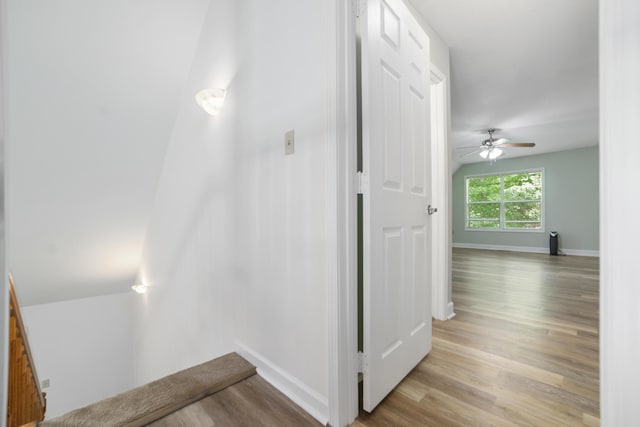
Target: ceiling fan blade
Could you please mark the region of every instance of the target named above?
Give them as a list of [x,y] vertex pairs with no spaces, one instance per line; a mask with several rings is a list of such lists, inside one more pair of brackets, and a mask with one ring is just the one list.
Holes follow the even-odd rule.
[[479,153],[485,149],[483,148],[479,149],[478,149],[465,154],[461,156],[460,155],[460,159]]
[[516,143],[510,143],[509,142],[505,143],[499,144],[500,147],[520,148],[528,148],[535,147],[535,143],[526,143],[524,142],[520,143],[514,142]]
[[458,149],[477,149],[481,148],[477,145],[475,145],[473,146],[457,147],[455,148]]

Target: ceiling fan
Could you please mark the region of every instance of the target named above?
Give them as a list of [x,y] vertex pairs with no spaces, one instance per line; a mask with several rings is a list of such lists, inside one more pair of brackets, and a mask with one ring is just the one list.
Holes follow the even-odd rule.
[[493,134],[501,130],[496,128],[490,128],[482,131],[483,133],[487,132],[489,137],[483,141],[479,147],[475,146],[461,147],[457,149],[468,149],[473,148],[474,150],[462,156],[463,157],[478,153],[483,159],[494,161],[503,154],[502,148],[530,148],[535,146],[535,143],[525,142],[508,142],[511,140],[507,138],[494,138]]

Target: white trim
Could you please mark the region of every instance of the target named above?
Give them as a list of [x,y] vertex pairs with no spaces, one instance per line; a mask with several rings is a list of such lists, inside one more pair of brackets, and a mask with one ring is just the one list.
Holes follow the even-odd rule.
[[640,370],[637,363],[640,358],[640,343],[638,339],[640,296],[638,284],[638,242],[640,238],[640,228],[631,226],[640,207],[639,197],[629,197],[624,190],[637,181],[638,159],[640,155],[637,134],[637,119],[640,115],[640,101],[638,79],[640,72],[640,3],[636,0],[601,0],[599,12],[600,144],[600,246],[602,254],[600,265],[600,415],[602,426],[622,426],[637,425],[640,418],[640,406],[637,399],[640,394]]
[[547,231],[544,229],[503,229],[481,228],[465,228],[464,232],[486,232],[509,233],[544,233]]
[[[545,226],[546,210],[545,197],[546,199],[546,188],[545,167],[534,168],[510,171],[506,171],[467,175],[464,176],[464,198],[465,218],[464,231],[497,232],[501,233],[506,232],[529,233],[544,233],[546,230]],[[468,197],[468,189],[467,180],[471,178],[493,176],[501,177],[511,175],[525,173],[533,173],[536,172],[541,172],[541,185],[542,193],[540,202],[541,214],[540,228],[532,229],[511,229],[503,227],[503,223],[507,223],[504,217],[504,206],[505,200],[503,199],[504,187],[504,181],[500,179],[500,193],[501,197],[500,204],[500,228],[472,228],[468,227],[469,220]],[[521,201],[506,201],[509,202],[523,202]],[[492,203],[490,202],[479,202],[482,203]]]
[[[485,250],[504,251],[536,253],[549,253],[549,247],[533,247],[519,246],[501,245],[485,244],[463,243],[454,243],[452,247],[456,248],[479,249]],[[595,257],[599,257],[600,252],[596,250],[566,249],[561,249],[559,252],[563,255]]]
[[327,424],[328,420],[328,401],[326,397],[322,396],[310,388],[296,377],[291,375],[268,359],[239,341],[235,342],[239,354],[255,366],[259,375],[284,394],[299,406],[310,414],[322,424]]
[[598,250],[592,250],[570,249],[561,249],[560,248],[559,253],[566,255],[575,256],[596,257],[600,257],[600,251]]
[[447,82],[446,77],[434,64],[430,64],[431,70],[430,81],[431,113],[432,189],[432,204],[438,208],[438,212],[431,217],[432,231],[431,265],[432,273],[432,315],[435,319],[444,320],[448,317],[449,296],[450,244],[448,229],[451,216],[449,200],[448,180],[450,180],[447,132],[448,127],[447,114]]
[[356,101],[356,20],[357,0],[347,1],[333,0],[328,3],[329,62],[327,71],[329,80],[328,109],[329,116],[327,150],[327,229],[329,246],[328,259],[328,361],[328,380],[329,384],[328,413],[330,426],[339,427],[351,424],[358,415],[357,322],[357,199],[353,175],[356,171],[357,118]]
[[453,302],[449,302],[447,305],[447,320],[451,320],[456,314],[454,311],[454,306]]

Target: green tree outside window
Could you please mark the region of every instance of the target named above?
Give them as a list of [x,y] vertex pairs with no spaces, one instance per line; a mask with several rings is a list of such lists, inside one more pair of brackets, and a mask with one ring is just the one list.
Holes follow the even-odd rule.
[[543,170],[536,171],[511,173],[499,175],[466,177],[466,183],[467,229],[486,230],[542,230]]

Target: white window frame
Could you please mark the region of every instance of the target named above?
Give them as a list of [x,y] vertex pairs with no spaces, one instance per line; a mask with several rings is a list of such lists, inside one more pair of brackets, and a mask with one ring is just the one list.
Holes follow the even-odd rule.
[[[465,222],[464,227],[465,231],[498,232],[535,233],[544,233],[546,229],[545,226],[545,204],[546,190],[545,181],[546,181],[544,168],[537,168],[533,169],[528,169],[469,175],[464,175],[464,194]],[[500,212],[500,228],[471,228],[468,226],[469,222],[468,195],[468,186],[467,182],[469,178],[473,178],[493,176],[505,176],[526,173],[534,173],[541,172],[541,187],[542,193],[540,201],[541,207],[541,215],[540,228],[536,229],[520,229],[504,228],[505,220],[505,211],[504,206],[505,202],[503,198],[504,186],[503,179],[500,183],[501,187]],[[517,202],[527,202],[525,200]],[[486,202],[489,203],[498,203],[496,202]],[[536,202],[538,200],[530,200]]]

